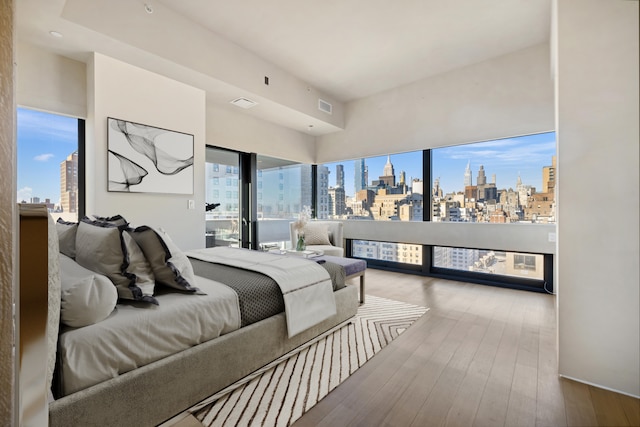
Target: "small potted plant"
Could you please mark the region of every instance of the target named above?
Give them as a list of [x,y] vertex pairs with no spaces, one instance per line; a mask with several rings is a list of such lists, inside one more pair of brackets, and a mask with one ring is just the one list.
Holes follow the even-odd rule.
[[297,238],[296,251],[303,251],[306,249],[304,229],[307,224],[311,218],[311,210],[309,206],[303,206],[303,210],[299,213],[298,218],[293,225]]

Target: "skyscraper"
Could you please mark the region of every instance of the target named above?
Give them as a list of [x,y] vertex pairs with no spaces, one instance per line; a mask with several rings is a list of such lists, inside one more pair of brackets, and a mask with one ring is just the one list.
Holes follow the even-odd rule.
[[337,218],[345,214],[346,208],[346,201],[345,192],[343,187],[338,186],[336,187],[330,187],[328,190],[329,202],[329,215],[334,218]]
[[[317,169],[317,209],[315,214],[317,219],[327,219],[330,213],[330,198],[328,192],[329,187],[328,183],[329,179],[329,167],[320,164]],[[309,184],[309,188],[311,188],[310,183]]]
[[478,186],[482,186],[486,185],[486,178],[484,168],[481,164],[478,172],[477,183]]
[[390,161],[390,157],[389,155],[387,161],[383,169],[383,175],[379,176],[379,180],[372,182],[372,186],[375,186],[380,188],[384,188],[396,187],[395,172],[394,167]]
[[336,164],[336,187],[340,187],[344,189],[344,167],[342,164],[338,164],[337,166]]
[[357,192],[367,188],[367,183],[365,165],[365,159],[358,159],[354,161],[354,190],[357,194]]
[[395,176],[394,168],[392,163],[390,161],[390,156],[388,156],[388,158],[383,170],[383,176]]
[[78,153],[76,150],[66,158],[60,165],[61,198],[61,205],[63,212],[73,213],[77,213],[77,202],[78,180]]
[[556,156],[552,156],[552,165],[543,167],[542,173],[543,177],[543,181],[542,190],[543,193],[553,193],[555,189],[555,180],[556,160]]
[[472,184],[472,172],[470,168],[470,161],[469,161],[466,167],[464,175],[464,187],[471,186]]

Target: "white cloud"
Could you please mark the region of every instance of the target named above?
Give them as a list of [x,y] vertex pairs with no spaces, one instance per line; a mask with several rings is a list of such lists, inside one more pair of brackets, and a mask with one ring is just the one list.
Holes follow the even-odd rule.
[[34,157],[34,160],[40,162],[46,162],[53,158],[54,156],[54,154],[50,153],[44,153],[46,154],[41,154]]
[[475,146],[471,145],[445,149],[444,153],[444,157],[456,160],[471,160],[472,164],[503,164],[510,163],[515,164],[519,163],[532,164],[538,163],[551,164],[551,155],[555,153],[555,141],[524,145],[515,145],[513,140],[501,140],[500,143],[492,141],[489,143],[482,143]]
[[24,187],[20,189],[19,189],[17,193],[17,201],[20,202],[24,201],[29,202],[32,196],[33,189],[30,187]]

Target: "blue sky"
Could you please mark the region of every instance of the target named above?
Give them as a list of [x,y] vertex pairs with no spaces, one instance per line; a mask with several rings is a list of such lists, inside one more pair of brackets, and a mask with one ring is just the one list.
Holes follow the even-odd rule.
[[[555,132],[546,133],[435,149],[432,150],[432,178],[440,177],[440,185],[444,193],[463,190],[465,169],[469,161],[472,174],[472,181],[475,186],[480,165],[484,166],[487,182],[491,182],[492,175],[496,173],[496,182],[498,189],[509,188],[515,189],[518,175],[520,174],[523,184],[532,185],[540,192],[542,187],[542,167],[551,165],[552,159],[556,152]],[[401,171],[405,171],[408,183],[413,178],[422,178],[422,151],[389,155],[398,180]],[[335,186],[336,172],[335,164],[344,164],[346,195],[353,196],[354,182],[354,160],[325,164],[330,169],[329,186]],[[369,183],[381,176],[388,156],[381,156],[364,160],[369,172]]]
[[43,203],[45,198],[50,198],[53,203],[58,203],[60,198],[60,164],[70,154],[77,150],[77,119],[64,116],[55,115],[32,110],[19,108],[17,114],[18,121],[17,144],[17,174],[18,202],[24,200],[28,201],[32,197],[39,197]]

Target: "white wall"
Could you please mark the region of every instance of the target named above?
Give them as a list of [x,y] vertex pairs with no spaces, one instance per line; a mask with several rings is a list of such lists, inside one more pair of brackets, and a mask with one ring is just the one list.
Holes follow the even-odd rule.
[[85,118],[87,113],[87,99],[86,68],[85,64],[41,49],[33,45],[20,42],[17,46],[17,79],[16,96],[18,105],[35,109],[81,118]]
[[561,375],[640,397],[639,192],[639,83],[638,2],[629,1],[571,0],[557,0],[557,104],[559,216],[558,239],[559,369]]
[[[88,214],[110,215],[121,214],[134,225],[154,225],[163,227],[181,249],[204,247],[205,214],[204,178],[205,128],[205,92],[201,90],[96,53],[88,67],[88,107],[86,153],[86,210]],[[107,116],[177,131],[194,135],[194,194],[185,195],[167,194],[107,192]],[[196,209],[188,210],[189,199],[195,200]]]
[[476,248],[485,248],[499,250],[551,254],[555,254],[555,243],[549,242],[548,235],[556,231],[556,224],[498,224],[437,222],[367,221],[360,220],[356,221],[346,221],[344,227],[344,239],[360,239],[446,246]]
[[319,136],[316,156],[319,163],[416,150],[536,133],[554,130],[553,87],[551,78],[549,45],[543,44],[470,66],[448,72],[347,104],[345,108],[345,131]]

